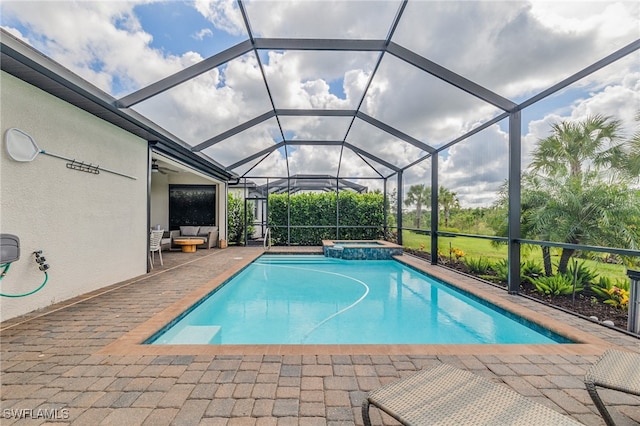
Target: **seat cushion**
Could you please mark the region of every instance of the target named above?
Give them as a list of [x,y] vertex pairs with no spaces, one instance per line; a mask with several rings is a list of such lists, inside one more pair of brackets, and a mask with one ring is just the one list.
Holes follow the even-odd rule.
[[212,232],[217,231],[218,227],[216,226],[201,226],[200,228],[199,226],[198,236],[208,236],[208,234]]
[[198,232],[200,227],[196,226],[180,226],[180,236],[198,236]]

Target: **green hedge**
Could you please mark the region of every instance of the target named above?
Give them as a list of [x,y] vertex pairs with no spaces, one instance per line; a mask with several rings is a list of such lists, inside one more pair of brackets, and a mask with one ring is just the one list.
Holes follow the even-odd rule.
[[[269,196],[269,223],[271,228],[272,244],[277,245],[287,245],[287,202],[290,201],[291,226],[310,226],[306,228],[291,228],[291,244],[300,245],[320,245],[323,239],[336,239],[336,193],[301,193],[294,194],[289,197],[285,194],[273,194]],[[383,195],[379,193],[370,193],[360,194],[346,191],[339,194],[339,226],[374,226],[374,229],[356,228],[340,228],[339,239],[382,239],[384,226],[384,202]]]
[[245,214],[245,204],[243,198],[230,192],[228,195],[228,204],[227,208],[228,214],[228,239],[229,243],[240,244],[244,244],[245,236],[245,232],[247,232],[249,236],[253,234],[254,230],[253,222],[255,218],[253,209],[247,210],[246,227],[243,223]]

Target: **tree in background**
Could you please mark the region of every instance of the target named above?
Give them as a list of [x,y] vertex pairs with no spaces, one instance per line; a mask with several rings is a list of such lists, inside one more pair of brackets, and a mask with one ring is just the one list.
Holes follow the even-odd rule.
[[388,227],[395,227],[397,224],[396,218],[397,206],[397,188],[393,188],[393,190],[387,194],[387,203]]
[[228,223],[229,241],[238,244],[242,243],[244,239],[244,203],[242,197],[235,196],[232,192],[228,192],[228,203],[227,207],[228,213]]
[[[572,244],[580,244],[637,249],[640,241],[640,191],[632,190],[626,185],[620,182],[612,183],[598,180],[594,171],[583,175],[581,179],[568,177],[544,182],[542,188],[547,196],[546,202],[528,211],[528,220],[534,233],[542,236],[546,235],[550,241],[560,241]],[[576,250],[572,248],[563,248],[558,265],[558,272],[566,273],[570,258],[574,255]]]
[[530,167],[533,172],[542,173],[550,179],[565,176],[580,178],[585,172],[611,169],[616,172],[624,171],[629,158],[627,146],[629,142],[623,140],[620,135],[621,129],[620,121],[600,115],[589,116],[584,122],[560,122],[552,125],[552,134],[546,138],[539,140],[533,154],[533,160]]
[[[640,242],[640,191],[628,185],[630,173],[637,168],[637,155],[634,159],[633,139],[625,141],[620,135],[620,122],[600,115],[587,118],[584,122],[563,122],[552,125],[552,135],[539,141],[533,153],[533,160],[528,171],[523,174],[522,185],[522,234],[527,238],[577,244],[637,249]],[[574,248],[563,248],[561,254],[557,272],[566,273],[570,258],[576,253]],[[542,247],[546,274],[551,274],[551,267],[549,247]],[[509,205],[505,187],[497,205],[504,208]],[[506,236],[506,225],[497,231]]]
[[[430,206],[431,194],[431,187],[423,184],[418,184],[410,186],[403,204],[407,206],[416,206],[416,211],[414,221],[415,228],[420,229],[422,218],[422,211],[424,206]],[[452,210],[460,208],[459,200],[456,193],[440,185],[438,196],[438,206],[443,210],[444,226],[448,228]]]
[[625,164],[622,165],[626,172],[626,173],[631,180],[636,182],[640,182],[640,112],[636,114],[637,129],[627,144],[628,160]]
[[460,207],[459,201],[457,197],[457,194],[440,185],[438,193],[438,205],[442,208],[443,212],[444,220],[444,224],[445,228],[449,226],[449,222],[451,210]]
[[[552,125],[552,135],[539,141],[533,153],[531,172],[539,176],[538,182],[548,195],[547,201],[533,209],[529,214],[532,231],[547,235],[549,239],[574,244],[602,245],[635,248],[638,242],[638,233],[626,228],[638,214],[637,192],[628,187],[624,178],[630,172],[629,165],[634,162],[630,156],[629,142],[621,138],[621,125],[619,121],[602,115],[594,115],[581,122],[563,122]],[[570,257],[576,252],[573,248],[563,248],[557,270],[565,274]]]
[[430,199],[431,187],[423,184],[415,184],[417,185],[412,185],[406,195],[406,199],[404,200],[404,204],[408,207],[414,205],[416,206],[416,216],[414,220],[414,226],[419,230],[421,226],[421,220],[423,204],[429,205]]

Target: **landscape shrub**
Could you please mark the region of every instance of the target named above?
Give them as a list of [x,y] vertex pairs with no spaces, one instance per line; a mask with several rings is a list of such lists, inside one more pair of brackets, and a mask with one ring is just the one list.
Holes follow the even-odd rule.
[[591,270],[586,266],[584,261],[578,263],[578,261],[574,259],[573,261],[569,263],[566,274],[573,279],[575,276],[576,282],[583,286],[583,287],[588,285],[594,281],[598,274]]
[[464,258],[462,262],[466,265],[470,272],[478,274],[486,274],[491,268],[491,264],[488,259],[483,257],[477,258]]
[[499,281],[504,282],[508,282],[508,276],[509,268],[507,259],[502,259],[492,264],[491,268],[495,273]]
[[[573,277],[566,274],[559,273],[553,276],[543,276],[533,279],[532,282],[538,292],[553,298],[553,297],[563,295],[570,295],[574,293]],[[583,289],[582,285],[578,282],[576,282],[575,292],[579,294]]]
[[[270,194],[269,199],[269,223],[271,228],[272,240],[273,245],[286,245],[288,240],[287,229],[288,217],[291,221],[290,242],[294,245],[320,245],[322,240],[331,239],[382,239],[384,235],[384,204],[383,193],[368,193],[360,194],[348,191],[344,191],[339,194],[336,205],[336,193],[302,193],[289,195],[285,194]],[[336,206],[338,210],[338,222],[341,227],[339,238],[336,231]],[[355,226],[369,226],[372,228],[359,228]]]
[[243,198],[235,196],[231,191],[228,195],[227,220],[228,218],[228,236],[229,242],[239,244],[244,240],[244,207]]
[[543,267],[540,263],[533,260],[528,260],[521,263],[521,282],[527,282],[532,283],[532,280],[541,276],[544,275],[544,271]]
[[603,303],[622,309],[628,309],[629,303],[630,281],[626,279],[622,280],[619,279],[614,281],[608,277],[599,277],[599,280],[591,284],[591,290],[603,299]]

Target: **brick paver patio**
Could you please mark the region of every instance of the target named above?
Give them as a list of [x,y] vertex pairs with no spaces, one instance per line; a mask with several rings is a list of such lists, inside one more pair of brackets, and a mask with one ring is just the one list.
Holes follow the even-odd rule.
[[[587,425],[604,425],[581,380],[586,370],[606,347],[618,345],[640,353],[640,340],[608,328],[550,308],[481,283],[473,283],[509,301],[541,313],[603,340],[605,344],[583,345],[572,351],[562,344],[555,349],[456,346],[407,348],[407,354],[400,347],[377,348],[372,350],[334,347],[322,349],[309,346],[292,350],[285,347],[247,349],[246,354],[184,349],[153,353],[118,343],[180,300],[218,277],[227,275],[261,252],[259,248],[230,248],[222,250],[199,250],[194,254],[164,252],[165,267],[155,267],[151,273],[1,324],[1,425],[68,423],[80,425],[340,425],[362,424],[360,407],[366,392],[430,365],[444,362],[503,383],[523,395],[570,416]],[[640,398],[603,390],[602,395],[621,425],[640,424]],[[373,424],[397,424],[373,408],[371,412]]]

